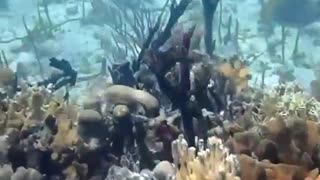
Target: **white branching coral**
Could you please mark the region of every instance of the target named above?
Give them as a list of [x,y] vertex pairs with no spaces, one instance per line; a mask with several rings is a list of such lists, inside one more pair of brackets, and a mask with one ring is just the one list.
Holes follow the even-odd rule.
[[212,137],[208,139],[208,148],[204,150],[202,146],[201,140],[199,140],[198,149],[198,153],[196,152],[196,148],[192,147],[188,148],[188,145],[180,134],[179,138],[172,143],[172,149],[173,157],[175,160],[176,165],[180,164],[180,168],[176,171],[176,180],[216,180],[220,179],[235,180],[240,178],[236,176],[236,159],[234,155],[230,155],[227,149],[223,147],[222,141],[216,137]]

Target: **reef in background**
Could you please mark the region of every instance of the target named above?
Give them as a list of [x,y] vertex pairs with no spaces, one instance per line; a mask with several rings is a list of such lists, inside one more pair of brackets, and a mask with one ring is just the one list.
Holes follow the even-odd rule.
[[[294,3],[285,0],[255,1],[250,0],[241,2],[214,0],[149,1],[144,3],[140,0],[130,1],[130,5],[123,1],[111,0],[70,1],[44,0],[33,7],[37,15],[32,22],[29,16],[11,17],[11,21],[19,19],[22,27],[1,29],[0,39],[0,72],[0,179],[58,179],[77,180],[146,179],[209,180],[213,179],[276,180],[300,180],[319,179],[320,158],[319,91],[319,71],[314,53],[303,53],[305,46],[298,46],[301,31],[306,33],[301,39],[316,40],[317,30],[305,26],[311,22],[310,17],[317,17],[317,6],[303,6],[299,15],[308,12],[306,19],[294,18],[288,11],[282,12],[283,8],[295,9]],[[287,57],[287,41],[295,39],[286,26],[297,19],[304,27],[297,35],[293,56]],[[301,69],[315,74],[312,79],[296,73]],[[306,79],[307,88],[302,87],[295,82],[298,78]],[[248,18],[243,18],[241,7],[247,10]],[[9,11],[17,7],[9,4]],[[257,27],[259,14],[262,19]]]

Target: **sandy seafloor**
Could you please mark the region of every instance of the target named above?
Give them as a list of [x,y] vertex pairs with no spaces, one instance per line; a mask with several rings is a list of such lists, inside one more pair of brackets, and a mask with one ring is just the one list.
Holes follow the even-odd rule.
[[[106,55],[100,47],[99,41],[94,38],[94,34],[103,31],[108,34],[106,27],[102,27],[91,25],[81,26],[78,20],[62,26],[63,31],[56,33],[56,38],[42,43],[40,48],[45,49],[47,55],[41,58],[41,62],[48,62],[48,57],[53,56],[70,60],[77,68],[82,58],[89,58],[90,62],[94,68],[93,72],[99,71],[99,65],[91,58],[97,55]],[[266,50],[266,43],[263,37],[259,36],[258,31],[258,23],[260,7],[258,0],[243,0],[239,1],[231,0],[223,0],[223,7],[224,11],[223,20],[226,23],[231,12],[233,17],[238,19],[240,26],[240,35],[245,34],[248,38],[244,41],[239,39],[240,49],[245,57],[251,54],[256,54],[263,53],[258,60],[267,63],[272,69],[267,71],[266,80],[267,87],[278,83],[278,75],[274,75],[274,71],[283,65],[271,62]],[[22,23],[22,16],[25,16],[29,27],[31,27],[37,14],[36,4],[36,0],[10,0],[10,12],[0,12],[0,39],[3,40],[11,39],[15,33],[18,37],[26,34]],[[296,30],[290,29],[290,35],[287,39],[286,49],[287,63],[283,68],[294,68],[297,82],[308,90],[310,82],[315,78],[312,71],[304,68],[295,68],[289,59],[293,49]],[[49,6],[50,15],[54,23],[58,23],[67,19],[81,17],[81,1],[70,1],[69,5],[55,4]],[[34,65],[35,60],[33,52],[26,52],[14,53],[10,51],[19,47],[21,43],[18,41],[7,44],[0,44],[0,49],[4,50],[9,60],[12,62],[10,66],[14,69],[17,61],[24,61]],[[313,46],[312,42],[314,38],[302,33],[299,46],[299,50],[305,53],[306,57],[306,61],[320,61],[320,47]],[[260,83],[260,73],[258,73],[257,63],[253,63],[251,69],[253,76],[251,83],[257,82]],[[71,16],[66,15],[66,8],[73,4],[77,4],[79,9],[78,14]],[[226,47],[218,47],[216,52],[220,55],[230,56],[230,50]],[[78,85],[71,95],[77,98],[82,89],[87,84],[83,83]],[[280,27],[277,26],[275,39],[281,39]],[[318,27],[320,32],[320,22],[310,25],[310,29]],[[85,4],[87,13],[91,8],[89,1]],[[277,55],[281,52],[280,44],[277,48]],[[164,0],[158,0],[159,8]],[[31,77],[31,81],[38,79]],[[217,11],[216,16],[220,13]],[[227,32],[224,29],[223,33]]]

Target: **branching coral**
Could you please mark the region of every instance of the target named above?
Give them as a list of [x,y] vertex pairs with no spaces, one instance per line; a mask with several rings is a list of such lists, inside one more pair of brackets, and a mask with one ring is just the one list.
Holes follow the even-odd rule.
[[[251,165],[246,161],[254,162],[255,172],[250,173],[242,169],[242,178],[249,179],[255,179],[262,176],[273,179],[291,179],[295,177],[301,179],[306,178],[311,170],[316,170],[319,166],[317,154],[319,153],[317,146],[320,144],[320,137],[318,119],[315,112],[318,106],[318,102],[313,99],[309,100],[307,96],[302,93],[302,89],[295,84],[276,87],[275,90],[268,93],[265,93],[261,103],[253,102],[253,109],[248,105],[243,115],[239,116],[234,124],[243,128],[236,131],[232,130],[231,135],[225,145],[230,149],[231,153],[241,154],[245,154],[251,157],[240,156],[240,160],[241,167]],[[249,158],[257,158],[260,162],[254,160]],[[266,164],[263,160],[268,160]],[[287,174],[284,172],[291,172]]]
[[[175,159],[177,159],[176,165],[180,164],[180,168],[177,172],[176,177],[177,180],[196,180],[203,179],[201,180],[218,179],[224,179],[235,180],[240,178],[236,176],[236,165],[234,161],[233,156],[228,154],[227,150],[223,148],[222,142],[219,138],[212,137],[208,139],[208,149],[204,149],[203,145],[199,144],[198,150],[193,147],[188,148],[188,147],[184,139],[180,135],[180,138],[173,142],[173,155]],[[201,143],[201,140],[198,142]]]
[[9,166],[5,165],[0,168],[0,175],[1,179],[6,180],[10,180],[8,179],[15,180],[23,180],[21,179],[30,180],[41,180],[43,177],[37,170],[29,168],[27,169],[22,167],[17,169],[17,171],[13,172],[12,168]]
[[11,102],[8,109],[7,114],[6,126],[9,127],[16,128],[20,129],[23,125],[26,120],[25,115],[24,117],[24,112],[20,109],[19,108],[19,104],[16,103],[18,102]]
[[[301,104],[307,109],[311,107],[306,104],[315,104],[315,102],[304,100],[308,97],[302,95],[300,89],[294,85],[293,86],[283,87],[281,95],[275,95],[275,99],[271,100],[270,93],[263,102],[258,111],[254,109],[246,109],[253,114],[258,113],[265,118],[260,121],[256,121],[254,126],[244,129],[236,131],[229,129],[229,132],[233,132],[225,145],[230,149],[232,153],[243,154],[236,158],[239,163],[240,175],[241,179],[294,179],[315,178],[318,174],[317,166],[319,167],[318,161],[316,157],[319,152],[317,149],[320,140],[319,125],[308,118],[307,111],[301,111]],[[197,150],[193,148],[188,148],[186,141],[180,138],[173,143],[173,155],[175,164],[181,164],[176,178],[183,176],[182,179],[205,179],[204,175],[198,172],[192,165],[189,160],[194,158],[194,152]],[[284,101],[286,105],[279,106],[275,106],[273,110],[266,108],[267,103],[275,103]],[[199,148],[200,154],[198,158],[194,163],[202,159],[201,149],[203,148],[200,142]],[[255,121],[253,116],[251,120],[244,114],[244,121]],[[238,123],[244,127],[241,118],[236,120],[236,124]],[[293,97],[289,102],[287,98],[289,94]],[[209,151],[211,146],[209,137],[208,144]],[[283,113],[286,109],[289,113]],[[204,173],[206,176],[211,173]],[[226,156],[217,156],[221,158]],[[203,168],[199,172],[203,172]],[[270,108],[273,105],[269,104]]]
[[[226,60],[211,54],[213,49],[210,34],[210,27],[206,29],[207,51],[208,55],[193,50],[200,47],[201,32],[196,32],[197,27],[193,24],[186,32],[183,24],[177,22],[192,1],[186,0],[172,1],[168,23],[163,27],[161,21],[167,5],[154,15],[149,12],[126,7],[119,1],[114,1],[109,13],[105,11],[106,3],[101,0],[92,0],[93,13],[102,13],[105,22],[111,19],[110,13],[124,11],[116,15],[116,20],[109,26],[121,36],[113,35],[119,53],[114,58],[127,58],[129,49],[137,56],[133,63],[114,64],[110,67],[113,84],[108,85],[99,78],[98,83],[85,93],[89,95],[89,100],[85,101],[80,108],[68,103],[69,90],[65,97],[58,97],[48,89],[52,80],[54,85],[53,91],[67,84],[74,85],[77,79],[77,73],[66,60],[51,59],[50,65],[63,71],[64,76],[58,75],[38,83],[38,87],[30,88],[28,84],[19,84],[19,92],[14,91],[14,96],[2,100],[0,106],[0,124],[1,134],[5,134],[2,144],[0,158],[5,154],[4,163],[10,163],[13,171],[21,171],[21,167],[34,168],[47,179],[127,179],[140,177],[164,179],[173,176],[178,180],[241,179],[249,180],[264,179],[279,179],[283,180],[313,178],[319,175],[320,159],[319,102],[306,96],[301,88],[295,85],[278,86],[272,91],[257,91],[248,85],[250,74],[249,65],[236,56]],[[37,40],[34,33],[41,31],[40,35],[49,36],[55,28],[50,19],[47,7],[44,8],[48,21],[44,22],[40,15],[39,22],[34,31],[26,28],[31,42]],[[0,62],[0,74],[4,72],[0,79],[3,86],[12,86],[17,88],[15,73],[8,70],[7,62]],[[212,14],[205,19],[209,26],[217,4],[203,0],[206,13]],[[105,75],[106,59],[102,64],[101,74]],[[26,177],[30,174],[39,175],[32,170],[23,173]],[[170,102],[162,103],[163,94],[169,98]],[[231,17],[226,40],[230,41],[230,33]],[[153,172],[139,169],[152,168],[157,164]],[[125,25],[124,18],[131,20],[129,26]],[[141,69],[143,62],[148,68]],[[162,30],[156,38],[157,30]],[[129,45],[123,49],[122,43]],[[111,165],[121,165],[121,169]],[[135,82],[146,83],[141,86]],[[13,172],[5,170],[4,174]],[[239,29],[236,24],[236,35]],[[212,58],[216,60],[213,65]],[[69,82],[60,84],[65,80]],[[149,31],[149,36],[144,35]]]
[[231,58],[231,59],[221,63],[217,68],[217,71],[222,74],[222,75],[228,79],[228,83],[227,87],[232,90],[235,90],[235,94],[239,94],[240,92],[248,90],[249,86],[248,85],[248,81],[251,77],[250,71],[247,65],[238,58],[240,57],[235,56]]
[[[305,120],[310,120],[318,122],[319,104],[317,100],[312,97],[308,97],[304,92],[303,89],[296,84],[289,84],[285,85],[281,85],[276,87],[264,96],[264,100],[262,102],[262,112],[267,115],[274,116],[276,113],[293,114],[297,115],[302,118],[305,118]],[[270,104],[277,105],[272,107],[273,106]]]
[[43,94],[41,93],[40,89],[35,88],[33,91],[31,98],[31,104],[30,104],[32,108],[30,114],[27,118],[32,121],[44,122],[43,121],[45,120],[46,116],[46,114],[44,110],[42,109],[44,104],[45,98]]
[[57,133],[54,138],[53,141],[50,146],[55,152],[59,153],[63,151],[64,150],[71,148],[76,145],[79,140],[79,138],[76,127],[75,128],[71,120],[67,118],[67,116],[63,114],[62,114],[57,117],[57,124],[58,129]]

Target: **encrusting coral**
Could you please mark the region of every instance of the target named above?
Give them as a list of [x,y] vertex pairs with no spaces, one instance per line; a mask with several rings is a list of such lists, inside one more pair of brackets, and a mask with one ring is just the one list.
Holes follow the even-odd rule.
[[[132,112],[137,111],[141,105],[144,109],[147,116],[153,116],[153,117],[158,115],[159,108],[160,108],[158,100],[150,94],[144,91],[134,89],[130,87],[121,85],[112,85],[105,90],[102,101],[108,106],[116,105],[120,104],[127,105]],[[105,110],[106,111],[110,110],[110,108]]]

